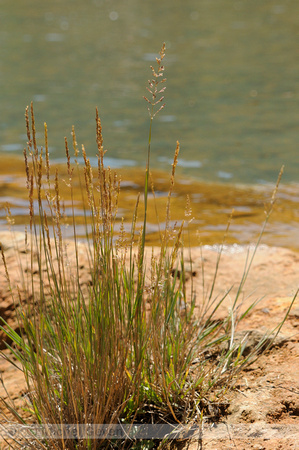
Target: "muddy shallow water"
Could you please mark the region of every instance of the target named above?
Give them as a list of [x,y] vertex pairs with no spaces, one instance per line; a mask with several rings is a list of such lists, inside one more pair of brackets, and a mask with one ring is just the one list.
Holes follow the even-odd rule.
[[[255,185],[253,186],[210,183],[201,183],[190,178],[177,177],[171,203],[171,224],[174,229],[174,235],[183,220],[185,221],[184,241],[186,246],[211,245],[221,243],[226,232],[229,219],[233,210],[233,216],[225,240],[229,244],[254,244],[257,240],[266,216],[265,212],[269,207],[274,186]],[[262,243],[299,250],[299,185],[281,185],[278,191],[275,205],[262,239]],[[0,177],[0,230],[8,229],[5,206],[9,206],[16,230],[24,230],[24,225],[28,225],[28,197],[23,160],[9,156],[2,158]],[[165,219],[165,210],[171,175],[161,171],[153,171],[152,176],[155,191],[149,195],[147,238],[147,244],[158,246]],[[129,231],[138,192],[143,193],[144,169],[131,168],[116,170],[121,179],[121,188],[118,209],[116,229],[123,217],[125,231]],[[70,237],[72,211],[69,190],[65,182],[66,170],[64,166],[59,166],[61,197],[64,202],[65,211],[63,232],[66,237]],[[74,209],[78,235],[85,235],[84,224],[84,207],[78,182],[74,177],[74,190],[75,200]],[[136,224],[141,226],[143,217],[142,201]],[[87,207],[86,216],[91,216]]]

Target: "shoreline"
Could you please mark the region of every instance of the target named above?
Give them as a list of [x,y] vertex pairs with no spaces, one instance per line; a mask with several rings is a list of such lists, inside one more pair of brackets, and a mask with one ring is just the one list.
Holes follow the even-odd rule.
[[[202,268],[204,270],[207,283],[212,282],[219,254],[221,253],[215,289],[224,290],[237,285],[242,278],[245,266],[250,267],[248,279],[246,283],[246,291],[257,292],[263,296],[279,295],[290,296],[294,295],[299,288],[299,251],[295,251],[285,248],[262,244],[258,246],[252,245],[240,245],[236,244],[228,245],[215,244],[202,246],[186,247],[181,249],[185,264],[186,273],[189,278],[203,278]],[[17,232],[13,234],[9,231],[4,232],[0,230],[0,246],[8,260],[8,267],[10,263],[21,270],[25,268],[30,270],[28,256],[30,249],[31,235],[23,232]],[[77,242],[78,253],[80,257],[80,266],[86,277],[89,267],[88,242],[80,238]],[[76,243],[71,239],[63,239],[63,244],[70,269],[76,265],[75,252]],[[145,246],[145,266],[150,269],[152,253],[159,256],[160,246]],[[55,253],[55,244],[51,238],[51,244]],[[202,285],[198,284],[199,293],[202,289]],[[34,259],[38,256],[34,249]],[[4,284],[0,282],[0,288]],[[138,250],[136,245],[136,255]],[[35,244],[33,239],[34,248]]]
[[[233,209],[233,218],[227,238],[227,244],[246,245],[256,243],[265,218],[265,206],[270,203],[274,186],[264,185],[243,186],[226,183],[201,182],[176,176],[173,194],[171,202],[171,219],[173,223],[180,224],[183,219],[187,225],[185,237],[185,245],[192,241],[192,246],[218,244],[222,242]],[[299,251],[299,184],[286,185],[280,184],[277,194],[276,203],[262,239],[263,244],[281,247]],[[16,231],[23,231],[28,223],[28,196],[24,163],[22,159],[15,156],[3,159],[0,177],[0,230],[4,231],[8,229],[5,210],[6,203],[10,208]],[[162,230],[166,202],[169,188],[170,173],[153,170],[153,177],[155,189],[155,201],[151,192],[149,202],[147,237],[147,246],[159,245],[159,223]],[[114,170],[121,177],[121,190],[116,224],[118,228],[123,217],[128,229],[131,222],[137,196],[139,192],[143,193],[144,171],[136,168],[124,168]],[[81,192],[77,188],[74,195],[76,224],[81,235],[85,235],[83,218],[84,210]],[[63,180],[67,178],[65,165],[59,165],[62,190],[62,197],[66,205],[66,224],[70,221],[72,216],[68,204],[70,197]],[[139,211],[138,226],[142,225],[142,217],[143,213],[141,204]],[[186,217],[186,207],[187,197],[190,201],[190,215]],[[66,237],[70,237],[68,233],[66,228]],[[159,211],[159,220],[156,218]]]
[[[235,182],[231,179],[219,178],[212,180],[206,180],[188,173],[183,172],[184,166],[180,167],[179,163],[180,159],[178,158],[177,172],[176,177],[179,181],[186,184],[186,185],[194,183],[206,185],[215,185],[225,187],[235,187],[239,189],[259,189],[272,190],[275,186],[279,170],[277,172],[277,176],[271,182],[265,181],[251,183]],[[23,152],[21,152],[19,156],[12,152],[12,153],[0,151],[1,161],[1,168],[0,177],[7,175],[11,175],[14,171],[25,176],[25,170]],[[110,158],[108,155],[104,160],[105,167],[110,167],[112,171],[123,173],[135,172],[140,175],[140,171],[145,171],[145,165],[131,165],[127,164],[119,165],[113,165],[119,160],[116,158]],[[299,202],[299,182],[293,181],[283,182],[283,175],[280,185],[282,189],[298,188],[298,195],[297,199]],[[65,156],[61,158],[51,159],[50,164],[52,167],[63,168],[67,165]],[[170,177],[172,163],[169,159],[169,170],[160,169],[156,166],[152,166],[151,170],[154,172],[165,174],[163,175]],[[97,160],[96,156],[87,155],[93,168],[97,168]],[[78,161],[80,166],[84,164],[84,160],[82,156],[78,156]],[[71,164],[75,163],[75,157],[71,155]],[[183,173],[179,173],[181,168]],[[108,163],[113,160],[112,164]]]

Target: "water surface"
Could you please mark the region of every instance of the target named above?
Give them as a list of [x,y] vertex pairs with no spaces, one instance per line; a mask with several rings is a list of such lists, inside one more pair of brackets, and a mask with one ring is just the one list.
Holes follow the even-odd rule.
[[78,143],[85,145],[89,155],[95,156],[95,105],[99,107],[110,166],[143,166],[147,147],[148,123],[146,105],[142,98],[147,80],[151,74],[149,67],[154,61],[162,42],[166,40],[167,54],[165,61],[167,81],[166,106],[154,123],[152,152],[152,166],[169,170],[176,140],[181,142],[181,157],[178,168],[184,176],[204,181],[254,184],[274,182],[282,164],[286,166],[283,183],[298,183],[299,151],[299,111],[298,106],[299,70],[298,47],[299,5],[298,0],[163,0],[123,0],[54,0],[47,2],[32,0],[2,0],[0,13],[0,153],[21,154],[26,141],[24,125],[24,109],[33,99],[39,133],[39,144],[43,144],[42,130],[44,121],[48,123],[51,156],[57,160],[64,156],[64,135],[71,139],[71,125],[76,125]]
[[[170,208],[170,241],[172,245],[183,220],[184,224],[182,236],[185,246],[213,245],[223,242],[236,246],[245,244],[256,245],[266,217],[265,212],[271,207],[272,189],[268,186],[238,186],[230,184],[205,183],[180,177],[176,177]],[[14,225],[14,231],[23,230],[25,225],[29,228],[30,221],[28,203],[28,194],[23,162],[18,159],[2,157],[7,174],[0,176],[0,231],[8,227],[7,222]],[[261,243],[299,250],[299,191],[292,184],[281,186],[276,195],[276,201],[268,224],[263,234]],[[73,237],[72,219],[74,213],[76,226],[76,235],[85,239],[85,219],[89,224],[92,217],[91,210],[86,201],[82,202],[82,188],[84,176],[81,171],[81,184],[76,169],[73,173],[73,190],[71,195],[70,184],[66,164],[59,166],[51,166],[51,183],[53,183],[55,170],[59,169],[59,180],[60,202],[63,207],[63,216],[60,220],[64,237]],[[146,244],[151,245],[159,245],[165,228],[165,213],[171,177],[163,171],[153,170],[150,183],[154,185],[154,195],[150,192],[148,200]],[[117,169],[117,175],[122,180],[114,229],[116,235],[124,218],[123,229],[126,239],[130,237],[133,213],[135,209],[138,193],[143,193],[144,179],[144,172],[137,168]],[[140,230],[143,223],[143,198],[141,194],[137,217],[136,229]],[[34,200],[32,205],[37,218],[39,214],[35,190],[33,194]],[[49,214],[50,212],[48,203],[42,194],[44,210]],[[94,194],[98,205],[100,188],[94,188]],[[97,170],[94,169],[93,181],[97,187]],[[53,200],[57,193],[53,191],[48,197]],[[48,191],[48,184],[44,176],[44,188]],[[72,208],[72,197],[74,203]],[[228,231],[228,221],[230,226]]]

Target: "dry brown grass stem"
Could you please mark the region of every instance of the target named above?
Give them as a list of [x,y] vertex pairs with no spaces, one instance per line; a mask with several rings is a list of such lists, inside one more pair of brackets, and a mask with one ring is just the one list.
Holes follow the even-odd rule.
[[43,166],[43,152],[42,147],[39,154],[39,156],[36,161],[37,165],[37,184],[38,198],[41,203],[41,196],[42,184]]
[[32,136],[33,146],[35,153],[36,157],[38,154],[38,150],[36,140],[36,135],[35,120],[33,108],[33,103],[32,101],[30,106],[31,116],[31,122]]
[[25,148],[23,152],[25,165],[26,177],[26,186],[29,191],[30,181],[30,174],[28,162],[27,156],[27,152]]
[[44,122],[44,129],[45,147],[46,166],[46,175],[48,186],[50,186],[50,166],[49,155],[48,136],[48,130],[46,122]]
[[71,181],[72,172],[70,159],[70,155],[69,151],[67,138],[65,136],[65,149],[67,160],[67,169],[69,177],[69,181]]
[[29,107],[27,106],[25,111],[25,115],[26,129],[28,142],[28,146],[31,147],[31,134],[30,130],[29,113]]
[[101,122],[98,111],[98,108],[96,108],[96,138],[98,150],[100,153],[101,154],[103,150],[103,144],[102,127]]
[[34,200],[33,196],[34,184],[33,173],[30,174],[29,187],[29,207],[30,223],[30,227],[32,233],[32,229],[34,214]]
[[72,126],[72,134],[71,132],[73,142],[73,146],[75,158],[77,158],[79,154],[78,145],[76,139],[75,128],[76,127]]
[[46,212],[44,210],[44,228],[46,232],[48,247],[48,252],[49,250],[51,260],[53,259],[52,254],[52,249],[50,235],[48,221]]
[[172,170],[170,182],[170,186],[168,194],[166,209],[166,221],[165,230],[169,230],[170,216],[170,207],[171,197],[173,192],[175,176],[175,172],[178,160],[179,150],[180,152],[180,146],[179,141],[177,141],[176,146],[174,157],[174,160],[172,166]]
[[284,165],[283,165],[280,170],[275,187],[273,191],[270,203],[267,211],[267,207],[265,212],[266,214],[266,215],[272,213],[273,207],[276,200],[277,193],[279,186],[284,170]]

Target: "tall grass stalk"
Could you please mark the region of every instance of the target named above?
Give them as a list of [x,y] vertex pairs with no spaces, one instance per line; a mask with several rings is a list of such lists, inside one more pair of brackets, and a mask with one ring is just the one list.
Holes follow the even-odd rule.
[[[25,113],[28,144],[24,154],[29,203],[30,231],[26,235],[28,254],[27,268],[32,275],[19,286],[19,294],[11,287],[15,302],[20,304],[18,311],[20,333],[15,332],[5,321],[2,328],[14,344],[7,346],[20,364],[25,377],[28,392],[27,407],[31,414],[31,421],[40,424],[66,424],[201,423],[211,403],[220,405],[239,372],[255,358],[264,341],[249,355],[243,356],[245,343],[235,343],[234,334],[239,322],[252,308],[241,314],[239,296],[247,277],[251,262],[246,267],[230,314],[223,320],[214,320],[216,312],[229,293],[218,299],[213,298],[213,286],[198,314],[195,308],[196,297],[191,284],[191,291],[187,292],[182,239],[184,223],[175,231],[170,225],[171,196],[179,150],[177,142],[166,205],[166,225],[160,248],[148,256],[145,252],[152,126],[154,117],[163,107],[164,78],[162,61],[165,55],[165,44],[157,61],[157,69],[151,68],[153,77],[147,88],[151,95],[149,102],[150,123],[144,193],[144,221],[138,237],[136,229],[139,206],[138,195],[129,234],[124,233],[124,223],[117,218],[120,184],[120,178],[104,165],[104,151],[101,121],[96,110],[96,135],[98,162],[97,171],[92,166],[82,145],[83,171],[78,163],[79,153],[74,128],[72,132],[75,163],[71,160],[68,143],[65,139],[66,163],[66,179],[61,179],[58,172],[50,166],[48,147],[48,130],[45,124],[45,151],[37,146],[33,105]],[[72,449],[127,448],[153,448],[157,442],[114,441],[93,439],[56,440],[50,437],[40,439],[33,439],[26,443],[15,440],[12,448]],[[79,184],[85,204],[85,243],[80,243],[78,237],[73,189],[75,183]],[[82,247],[86,256],[84,262],[89,267],[90,281],[88,286],[80,284],[81,258]],[[66,219],[74,232],[72,244],[63,239],[63,230]],[[22,414],[8,402],[1,399],[17,421],[23,423]],[[63,195],[70,199],[72,213],[68,220],[64,215]],[[21,302],[21,290],[27,292],[28,303]],[[2,250],[8,281],[11,276]],[[174,231],[175,239],[171,246],[169,237]],[[227,350],[219,346],[223,341],[228,343]],[[74,248],[75,256],[71,259],[70,248]],[[266,217],[266,224],[270,215],[270,209]]]
[[148,192],[149,188],[150,158],[151,146],[153,118],[165,107],[165,103],[161,104],[165,98],[163,94],[166,88],[165,86],[161,87],[166,81],[164,77],[164,67],[162,63],[165,56],[166,47],[164,42],[159,53],[160,58],[156,58],[157,66],[157,70],[151,65],[152,75],[152,79],[148,81],[149,86],[146,88],[150,95],[148,100],[148,97],[144,96],[145,101],[149,104],[148,110],[150,118],[148,142],[145,177],[144,192],[144,219],[143,224],[141,245],[140,260],[140,276],[138,283],[138,291],[139,295],[142,295],[142,285],[141,281],[143,268],[144,255],[147,219]]

